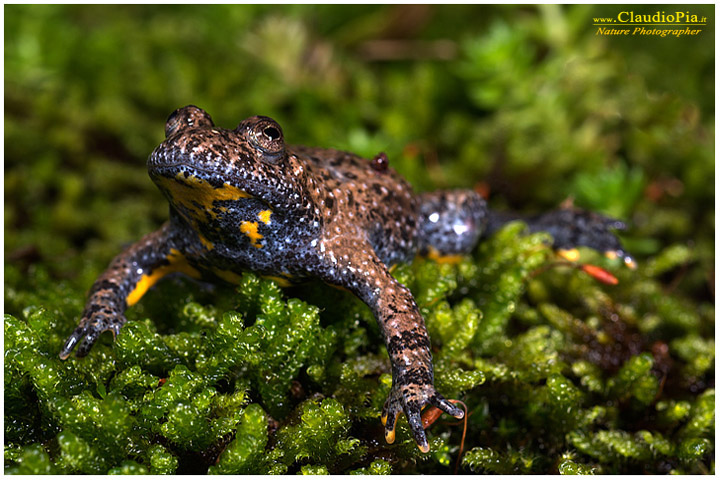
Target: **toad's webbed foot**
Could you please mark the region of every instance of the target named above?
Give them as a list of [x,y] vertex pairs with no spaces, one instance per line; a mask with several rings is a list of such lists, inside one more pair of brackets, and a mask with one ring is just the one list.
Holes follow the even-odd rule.
[[397,419],[401,411],[405,413],[413,436],[420,450],[426,453],[430,450],[427,439],[422,423],[421,416],[422,408],[427,405],[431,405],[459,419],[463,418],[465,412],[448,401],[436,391],[431,382],[424,382],[418,379],[410,380],[410,376],[397,375],[393,382],[393,387],[384,405],[381,420],[385,427],[385,438],[388,443],[393,443],[395,439],[395,428]]
[[610,230],[623,230],[627,228],[624,222],[596,213],[574,208],[563,208],[526,220],[532,232],[541,231],[550,233],[554,240],[553,248],[559,251],[572,251],[578,247],[583,246],[589,247],[603,253],[610,258],[621,258],[628,267],[635,268],[636,262],[623,248],[618,237]]

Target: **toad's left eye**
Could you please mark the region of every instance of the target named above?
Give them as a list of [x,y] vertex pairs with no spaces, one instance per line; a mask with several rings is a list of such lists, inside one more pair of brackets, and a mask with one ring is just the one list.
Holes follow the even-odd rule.
[[249,136],[252,144],[263,153],[263,159],[274,164],[281,159],[284,153],[285,148],[281,126],[272,119],[268,117],[255,117],[255,122],[249,126]]

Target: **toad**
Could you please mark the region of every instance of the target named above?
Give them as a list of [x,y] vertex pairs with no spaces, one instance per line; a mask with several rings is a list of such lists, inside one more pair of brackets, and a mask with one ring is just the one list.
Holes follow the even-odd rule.
[[[464,413],[435,390],[430,342],[425,324],[410,290],[390,275],[389,266],[412,260],[417,254],[437,257],[454,256],[470,252],[481,238],[517,217],[493,213],[479,194],[471,190],[451,190],[417,194],[389,165],[384,153],[370,159],[339,150],[286,145],[280,124],[263,115],[245,119],[234,129],[217,128],[205,110],[189,105],[170,114],[165,127],[165,140],[153,151],[148,160],[149,175],[170,202],[169,221],[118,255],[92,286],[80,323],[67,340],[59,356],[65,360],[77,345],[77,356],[85,356],[104,330],[118,335],[126,322],[124,311],[135,303],[163,276],[178,271],[197,279],[213,278],[233,282],[239,281],[241,272],[248,270],[274,278],[285,285],[313,277],[349,290],[369,306],[379,325],[392,366],[392,387],[382,412],[386,441],[393,443],[398,414],[405,413],[418,448],[427,453],[429,446],[421,420],[421,409],[428,404],[460,419]],[[569,251],[584,245],[623,259],[630,266],[633,262],[611,230],[625,227],[621,222],[575,208],[565,208],[526,220],[531,231],[544,230],[553,234],[555,249]]]

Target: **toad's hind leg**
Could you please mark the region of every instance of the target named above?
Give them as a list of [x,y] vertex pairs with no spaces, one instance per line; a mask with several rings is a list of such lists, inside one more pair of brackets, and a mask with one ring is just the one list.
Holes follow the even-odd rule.
[[469,190],[453,190],[427,193],[420,195],[419,253],[441,261],[454,260],[458,254],[470,253],[481,237],[490,235],[512,221],[521,220],[527,224],[530,232],[549,232],[553,238],[553,249],[564,255],[576,254],[577,247],[590,247],[612,258],[619,257],[631,268],[635,268],[635,261],[624,249],[613,231],[626,228],[623,222],[596,213],[574,208],[564,208],[534,216],[524,216],[519,214],[489,211],[485,202],[476,192]]
[[529,216],[523,216],[511,213],[489,212],[489,219],[487,227],[487,234],[491,234],[501,228],[510,221],[521,220],[527,224],[530,232],[546,232],[551,234],[553,238],[553,249],[566,259],[573,261],[578,257],[577,247],[588,247],[603,253],[610,258],[621,258],[629,268],[636,268],[635,260],[623,247],[613,230],[623,230],[627,227],[623,222],[597,213],[572,207],[564,207],[541,215]]
[[441,259],[470,252],[474,247],[487,228],[488,220],[488,211],[486,203],[479,194],[471,190],[447,190],[424,193],[420,195],[419,247],[419,253],[437,259]]

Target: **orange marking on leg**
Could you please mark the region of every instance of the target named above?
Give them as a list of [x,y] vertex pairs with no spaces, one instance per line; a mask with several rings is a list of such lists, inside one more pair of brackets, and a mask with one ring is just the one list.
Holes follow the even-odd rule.
[[263,278],[269,279],[274,281],[278,283],[281,287],[285,288],[291,286],[292,286],[292,284],[289,279],[281,276],[267,275],[263,275]]
[[239,284],[241,280],[241,276],[233,272],[228,270],[224,270],[217,268],[212,268],[212,272],[220,278],[231,284]]
[[172,249],[167,257],[169,264],[158,267],[146,274],[143,274],[133,289],[126,298],[126,303],[128,307],[136,304],[149,289],[159,280],[166,275],[170,273],[179,272],[183,273],[193,278],[200,278],[200,273],[188,263],[185,257],[177,249]]
[[578,260],[580,256],[580,254],[579,250],[575,249],[562,249],[557,251],[557,254],[561,257],[571,262],[574,262]]
[[438,263],[445,264],[459,264],[463,260],[464,256],[460,254],[450,255],[444,255],[440,253],[436,248],[430,247],[428,251],[427,257],[433,260]]
[[200,241],[207,250],[211,250],[214,249],[214,244],[211,242],[204,236],[198,233],[198,238],[199,236]]
[[[395,434],[395,430],[397,423],[397,419],[400,413],[399,411],[395,416],[395,422],[393,425],[393,429],[390,431],[385,433],[385,439],[388,444],[390,444],[394,443],[396,435]],[[387,420],[387,416],[382,416],[384,417],[380,420],[383,421],[383,425],[385,425]]]

